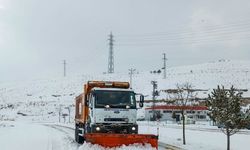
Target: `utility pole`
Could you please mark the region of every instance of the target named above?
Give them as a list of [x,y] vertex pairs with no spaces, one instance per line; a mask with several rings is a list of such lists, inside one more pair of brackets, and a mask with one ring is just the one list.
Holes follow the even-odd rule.
[[130,87],[132,90],[132,77],[136,70],[136,69],[131,68],[130,70],[129,68],[130,81]]
[[64,70],[64,77],[66,77],[66,60],[63,60]]
[[248,71],[245,71],[246,75],[246,89],[248,89]]
[[60,103],[59,108],[59,123],[61,120],[61,109],[62,105]]
[[109,40],[108,38],[109,44],[109,50],[108,65],[108,73],[114,73],[114,56],[113,47],[114,43],[113,45],[114,39],[113,38],[112,31],[109,36]]
[[153,86],[153,90],[152,95],[153,101],[152,110],[153,116],[152,121],[156,121],[155,105],[156,96],[158,96],[157,85],[157,81],[151,81],[151,83]]
[[164,69],[164,74],[163,79],[166,79],[166,64],[167,58],[166,57],[166,53],[163,53],[163,61],[164,61],[163,65],[164,65],[162,69]]
[[71,118],[70,110],[70,106],[64,108],[68,110],[68,117],[69,115],[68,121],[70,124],[70,116]]

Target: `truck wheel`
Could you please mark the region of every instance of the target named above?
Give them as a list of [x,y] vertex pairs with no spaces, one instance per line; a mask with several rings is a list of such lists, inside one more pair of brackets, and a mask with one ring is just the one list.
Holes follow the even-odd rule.
[[75,128],[75,141],[80,144],[83,144],[84,143],[84,139],[83,136],[79,135],[80,131],[79,133],[79,126],[76,125]]
[[78,135],[78,142],[79,144],[83,144],[84,142],[84,138],[83,137]]
[[77,130],[78,132],[78,128],[76,126],[75,131],[75,141],[78,142],[78,135],[77,137],[78,133]]
[[79,130],[77,124],[75,127],[75,140],[78,144],[79,139],[78,141],[78,137],[79,131],[78,133]]

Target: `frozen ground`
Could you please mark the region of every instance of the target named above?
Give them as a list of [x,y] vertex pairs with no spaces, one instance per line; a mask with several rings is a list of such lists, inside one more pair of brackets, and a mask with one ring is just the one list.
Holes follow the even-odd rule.
[[[99,146],[86,143],[79,145],[74,141],[74,137],[73,124],[43,123],[15,122],[11,121],[5,121],[0,123],[0,144],[1,150],[13,150],[20,149],[30,150],[35,148],[39,150],[108,150]],[[159,133],[159,141],[162,142],[177,146],[183,149],[194,150],[221,150],[226,149],[226,138],[224,134],[220,132],[220,130],[215,127],[206,125],[190,125],[192,126],[187,125],[186,134],[187,141],[187,145],[183,146],[181,141],[182,137],[182,130],[180,125],[172,124],[139,122],[140,128],[140,133],[148,133],[155,134]],[[243,130],[238,134],[231,136],[231,144],[232,150],[245,150],[249,148],[250,130]],[[144,146],[140,145],[132,145],[130,146],[124,146],[112,149],[113,150],[134,150],[153,149],[148,145]],[[159,131],[156,130],[159,126]],[[159,148],[162,150],[163,148]]]
[[73,143],[73,139],[71,139],[64,134],[55,130],[55,129],[40,125],[23,123],[15,122],[2,122],[2,127],[0,127],[0,137],[1,145],[0,149],[3,150],[18,150],[16,149],[30,150],[34,149],[39,150],[71,150],[73,145],[74,146],[78,146],[71,143]]
[[[157,132],[159,132],[159,138],[160,142],[162,142],[166,143],[180,147],[184,149],[193,150],[221,150],[226,149],[226,137],[217,127],[213,126],[211,126],[205,122],[203,125],[186,125],[186,141],[187,143],[184,147],[182,144],[182,125],[161,123],[161,124],[156,123],[140,122],[140,132],[143,133],[150,133],[157,134]],[[250,144],[249,142],[250,138],[250,130],[243,130],[238,133],[232,136],[231,137],[231,149],[234,150],[245,150],[249,148]],[[159,127],[158,129],[159,131],[157,131],[157,127]]]
[[[85,143],[82,145],[77,144],[74,140],[74,131],[70,129],[64,128],[59,127],[54,124],[48,124],[21,122],[1,122],[0,127],[0,150],[15,150],[19,149],[24,150],[34,150],[32,149],[41,150],[108,150],[97,145],[93,145],[88,143]],[[137,144],[129,146],[123,146],[111,149],[112,150],[137,150],[154,149],[149,145],[144,146]]]
[[[72,141],[71,134],[66,134],[47,126],[41,125],[43,122],[49,123],[59,122],[58,112],[61,108],[62,113],[66,114],[70,113],[70,117],[60,118],[60,121],[66,123],[70,121],[70,126],[73,126],[74,110],[74,97],[81,93],[85,82],[89,80],[106,80],[129,81],[129,77],[127,73],[118,73],[111,75],[106,74],[94,75],[73,75],[66,78],[58,78],[43,79],[24,81],[0,82],[0,149],[16,150],[17,148],[28,149],[34,146],[44,149],[51,149],[51,144],[61,149],[65,148],[70,150],[73,149],[96,149],[91,145],[87,145],[79,146]],[[133,78],[133,87],[135,91],[146,95],[146,99],[151,99],[151,92],[152,88],[151,81],[154,80],[158,81],[158,90],[162,90],[170,88],[175,88],[176,83],[180,83],[190,82],[196,88],[209,90],[206,92],[199,93],[199,96],[204,97],[214,88],[219,84],[228,87],[232,85],[242,89],[250,89],[250,61],[221,61],[189,66],[167,68],[167,79],[163,80],[161,75],[138,71]],[[182,147],[186,149],[203,149],[207,150],[216,149],[225,149],[226,141],[226,137],[219,131],[211,130],[212,127],[207,124],[205,125],[199,125],[189,126],[187,133],[187,146],[182,146],[181,141],[181,129],[176,125],[167,125],[167,127],[160,127],[160,141]],[[232,136],[232,148],[236,150],[241,149],[245,149],[248,147],[247,140],[250,141],[250,134],[238,134]],[[143,123],[139,132],[144,133],[156,132],[156,125],[153,126]],[[166,98],[168,96],[162,91],[158,99]],[[138,118],[144,115],[144,109],[139,109]],[[250,98],[250,92],[248,91],[243,95]],[[136,147],[123,147],[123,149],[133,149]]]

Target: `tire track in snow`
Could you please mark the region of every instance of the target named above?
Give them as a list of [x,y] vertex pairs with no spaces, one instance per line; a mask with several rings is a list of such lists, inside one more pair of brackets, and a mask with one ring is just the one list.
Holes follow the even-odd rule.
[[180,150],[182,149],[178,147],[173,145],[167,144],[162,142],[158,142],[159,150]]
[[56,136],[55,138],[54,134],[52,134],[52,133],[54,129],[55,128],[48,128],[49,132],[48,131],[49,135],[48,133],[48,139],[47,150],[60,150],[60,145],[58,145],[58,141],[55,140]]
[[65,134],[70,140],[75,141],[74,138],[73,136],[72,138],[72,133],[66,132],[68,131],[62,130],[66,128],[67,129],[69,129],[73,131],[75,130],[70,128],[69,128],[57,125],[44,125],[47,126],[61,132]]
[[[50,124],[42,124],[55,132],[56,131],[63,134],[65,136],[62,138],[63,137],[58,137],[63,139],[62,140],[65,141],[58,144],[58,140],[57,142],[56,139],[50,140],[51,142],[51,148],[47,150],[62,150],[62,148],[66,150],[78,150],[81,145],[76,142],[75,142],[74,138],[72,134],[73,129],[70,129],[70,132],[69,129],[60,127],[61,126]],[[59,144],[64,144],[66,143],[65,147]],[[66,148],[67,147],[69,148]]]
[[[72,127],[65,126],[61,125],[46,125],[52,128],[57,129],[57,130],[67,134],[71,134],[70,133],[65,131],[65,130],[69,130],[67,131],[71,130],[70,131],[73,136],[74,134],[75,129]],[[161,142],[159,142],[159,146],[158,144],[160,150],[180,150],[182,149],[176,146],[172,145],[171,145]],[[71,137],[71,140],[72,138],[74,142],[75,142],[74,137]],[[78,144],[78,146],[81,146],[77,143],[75,144]]]

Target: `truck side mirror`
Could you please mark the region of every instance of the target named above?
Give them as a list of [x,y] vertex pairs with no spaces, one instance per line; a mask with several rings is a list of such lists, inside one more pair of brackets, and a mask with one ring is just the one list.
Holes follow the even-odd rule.
[[144,103],[144,96],[142,95],[140,95],[140,103]]
[[144,96],[142,95],[140,95],[140,99],[139,106],[142,107],[143,107],[144,100]]
[[143,103],[140,102],[139,105],[141,107],[143,107]]

